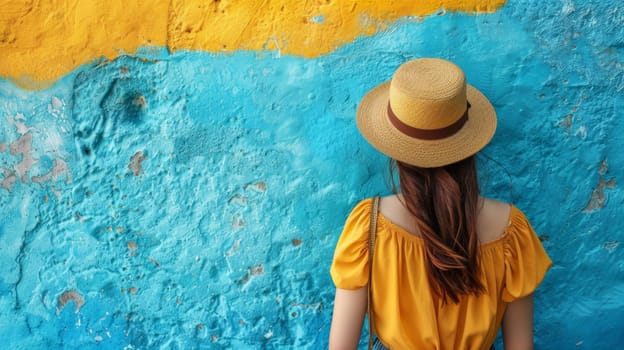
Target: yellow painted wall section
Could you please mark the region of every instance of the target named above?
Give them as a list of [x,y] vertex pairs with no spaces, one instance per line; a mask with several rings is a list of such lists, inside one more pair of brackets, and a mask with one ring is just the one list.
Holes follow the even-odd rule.
[[199,0],[141,1],[137,0],[0,0],[0,76],[9,78],[24,87],[41,88],[80,65],[102,57],[113,59],[121,54],[135,52],[137,48],[146,46],[167,47],[172,51],[188,49],[215,52],[231,52],[237,50],[278,50],[282,53],[313,57],[331,52],[339,45],[353,41],[358,35],[371,35],[387,26],[390,22],[405,16],[426,16],[443,8],[448,11],[462,11],[470,13],[492,12],[504,5],[505,0],[406,0],[400,1],[348,0],[215,0],[211,1]]

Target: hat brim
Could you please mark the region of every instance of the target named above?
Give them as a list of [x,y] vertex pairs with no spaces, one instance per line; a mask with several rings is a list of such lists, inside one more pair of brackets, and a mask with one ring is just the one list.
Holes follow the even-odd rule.
[[387,116],[387,111],[390,80],[374,88],[365,95],[357,109],[356,120],[358,128],[366,140],[376,149],[394,159],[416,166],[429,168],[442,166],[454,163],[469,157],[485,147],[494,135],[496,128],[496,112],[487,98],[474,87],[467,85],[467,98],[470,105],[467,121],[458,132],[446,138],[435,140],[426,140],[413,138],[404,134],[393,126]]

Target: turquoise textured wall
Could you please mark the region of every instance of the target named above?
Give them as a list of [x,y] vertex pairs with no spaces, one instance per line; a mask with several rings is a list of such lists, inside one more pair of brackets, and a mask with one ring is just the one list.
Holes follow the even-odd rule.
[[539,349],[606,349],[624,343],[624,322],[623,195],[618,182],[623,176],[624,92],[624,6],[617,0],[585,2],[510,1],[495,14],[472,15],[449,13],[391,23],[388,30],[344,46],[328,55],[312,59],[284,56],[277,52],[238,52],[226,55],[145,50],[139,54],[82,67],[44,91],[30,92],[0,80],[0,337],[7,348],[100,348],[113,349],[278,348],[316,349],[326,347],[334,292],[328,271],[334,246],[349,209],[362,198],[389,191],[386,182],[387,161],[361,139],[353,122],[357,102],[369,88],[387,79],[402,62],[415,57],[442,57],[455,61],[465,70],[468,80],[490,97],[499,115],[499,130],[480,161],[486,194],[516,203],[533,222],[555,264],[536,296],[536,344]]

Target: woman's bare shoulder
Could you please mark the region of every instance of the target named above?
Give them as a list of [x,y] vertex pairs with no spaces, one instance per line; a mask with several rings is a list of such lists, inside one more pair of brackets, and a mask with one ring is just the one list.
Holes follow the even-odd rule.
[[485,197],[481,197],[482,200],[484,205],[485,206],[489,207],[490,210],[495,210],[506,211],[508,212],[511,206],[511,204],[509,203],[490,198]]
[[381,198],[379,210],[383,216],[394,224],[401,227],[406,231],[415,235],[419,235],[418,230],[415,226],[414,217],[405,206],[400,194],[383,197]]
[[482,197],[482,205],[478,215],[477,229],[481,242],[486,243],[500,238],[505,232],[510,223],[511,205],[508,203],[489,198]]

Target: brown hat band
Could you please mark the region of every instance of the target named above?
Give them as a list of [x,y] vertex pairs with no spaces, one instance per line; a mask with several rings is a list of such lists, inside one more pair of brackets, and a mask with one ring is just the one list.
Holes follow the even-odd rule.
[[446,127],[437,129],[422,129],[413,127],[402,122],[394,113],[389,102],[387,110],[389,120],[398,130],[407,135],[414,138],[426,140],[436,140],[448,137],[459,131],[468,119],[468,110],[470,107],[470,103],[467,103],[467,107],[464,113],[458,120]]

